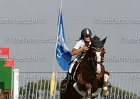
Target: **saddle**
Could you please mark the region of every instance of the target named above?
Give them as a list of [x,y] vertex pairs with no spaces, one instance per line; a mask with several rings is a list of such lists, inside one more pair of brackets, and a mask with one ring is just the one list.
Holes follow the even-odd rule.
[[77,71],[82,61],[82,60],[86,54],[87,53],[82,53],[82,54],[78,56],[77,60],[76,60],[74,65],[72,69],[72,73],[71,74],[74,81],[78,80],[77,79]]

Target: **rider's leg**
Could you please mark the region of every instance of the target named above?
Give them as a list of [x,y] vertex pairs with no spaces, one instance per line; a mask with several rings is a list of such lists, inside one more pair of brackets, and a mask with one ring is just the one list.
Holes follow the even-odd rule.
[[74,66],[76,62],[77,61],[73,61],[70,65],[70,67],[68,71],[68,73],[70,73],[72,75],[74,71]]
[[61,92],[65,92],[67,89],[67,87],[72,77],[70,73],[68,72],[65,79],[61,82],[61,84],[60,88]]
[[64,92],[67,90],[67,87],[70,81],[73,80],[73,74],[75,70],[75,64],[76,62],[75,61],[71,63],[70,66],[70,67],[67,74],[66,78],[64,79],[65,81],[66,82],[62,84],[60,89],[63,93]]

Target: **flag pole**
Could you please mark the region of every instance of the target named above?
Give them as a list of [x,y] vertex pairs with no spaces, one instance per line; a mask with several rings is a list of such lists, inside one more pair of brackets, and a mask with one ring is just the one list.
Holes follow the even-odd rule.
[[55,51],[54,60],[53,67],[53,71],[51,75],[50,82],[50,99],[54,99],[53,98],[55,99],[55,95],[54,95],[56,88],[55,90],[56,84],[56,79],[55,72],[56,58],[55,60],[56,56],[56,51],[58,39],[59,25],[60,20],[60,16],[62,9],[62,0],[61,0],[61,4],[59,10],[58,20],[57,27],[57,40],[56,38],[57,42],[56,40]]
[[53,73],[55,69],[55,64],[56,66],[55,62],[56,64],[56,58],[55,60],[56,56],[56,51],[58,39],[59,26],[58,23],[59,25],[60,19],[60,15],[62,11],[62,0],[61,0],[61,4],[60,5],[58,18],[57,29],[57,35],[56,39],[55,52],[54,62],[53,67]]

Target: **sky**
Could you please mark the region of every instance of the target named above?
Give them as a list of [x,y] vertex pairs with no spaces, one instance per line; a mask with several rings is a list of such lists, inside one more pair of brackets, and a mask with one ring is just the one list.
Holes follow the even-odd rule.
[[[140,46],[140,15],[139,11],[140,7],[139,5],[140,1],[138,0],[85,0],[63,0],[63,5],[62,9],[64,28],[67,48],[68,47],[70,51],[74,46],[80,36],[81,31],[85,28],[89,28],[92,30],[92,34],[98,36],[102,39],[106,37],[108,38],[105,44],[105,47],[107,51],[105,60],[104,65],[108,71],[140,71],[140,52],[139,54]],[[57,31],[57,26],[58,16],[59,12],[60,0],[0,0],[0,47],[10,47],[10,57],[15,59],[15,68],[23,72],[49,72],[53,71],[53,66],[55,71],[63,71],[57,63],[55,56],[55,50]]]

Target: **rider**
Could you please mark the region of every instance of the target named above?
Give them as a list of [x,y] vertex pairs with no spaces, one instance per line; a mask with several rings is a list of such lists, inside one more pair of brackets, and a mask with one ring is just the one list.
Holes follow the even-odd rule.
[[89,48],[87,47],[89,47],[91,43],[90,39],[91,40],[92,33],[90,29],[88,28],[86,28],[81,31],[81,36],[79,40],[74,47],[71,52],[71,54],[72,56],[77,55],[77,56],[72,62],[70,65],[70,67],[68,71],[67,75],[65,79],[66,80],[65,85],[64,83],[61,87],[62,90],[66,90],[67,86],[69,82],[69,81],[73,79],[73,74],[75,71],[76,65],[75,65],[80,57],[81,57],[83,53],[87,51]]

